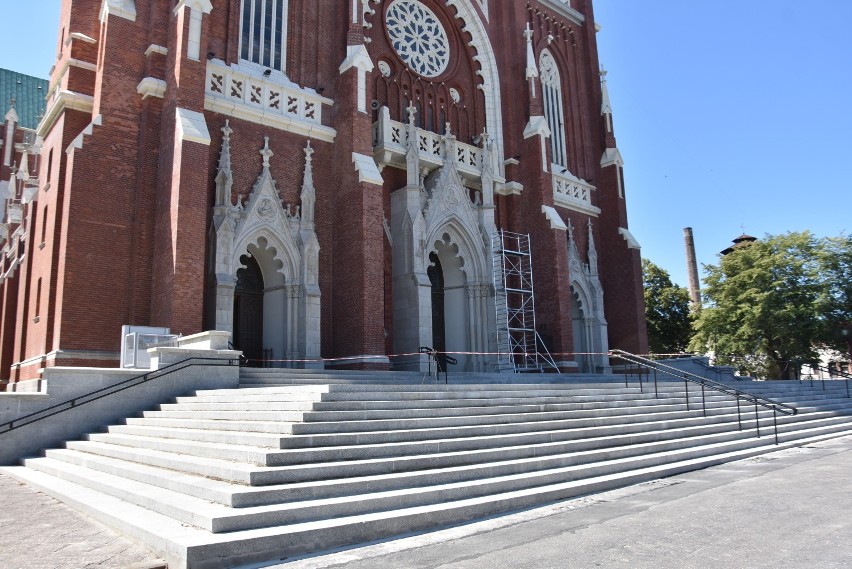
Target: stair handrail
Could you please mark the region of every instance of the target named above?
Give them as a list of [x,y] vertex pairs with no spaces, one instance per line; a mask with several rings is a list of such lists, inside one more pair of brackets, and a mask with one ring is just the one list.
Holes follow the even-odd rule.
[[441,363],[443,359],[444,367],[445,384],[448,384],[448,365],[458,365],[458,360],[450,355],[446,352],[441,352],[429,346],[420,346],[418,353],[427,355],[428,369],[421,381],[422,385],[425,381],[426,377],[431,377],[431,362],[435,361],[435,379],[437,385],[441,370]]
[[202,362],[214,361],[227,366],[239,365],[239,358],[217,358],[191,357],[165,366],[156,370],[151,370],[139,375],[121,381],[109,386],[101,388],[15,419],[4,423],[0,423],[0,435],[30,424],[35,423],[86,404],[112,395],[184,369],[191,366],[204,365]]
[[762,407],[773,411],[773,420],[775,435],[775,443],[778,445],[777,413],[793,417],[799,410],[794,406],[738,389],[717,381],[708,379],[693,373],[634,354],[618,349],[611,349],[608,354],[611,357],[617,358],[640,367],[640,389],[644,391],[641,375],[641,368],[654,371],[654,379],[655,395],[659,399],[659,392],[657,388],[657,372],[663,373],[684,381],[687,411],[689,408],[689,399],[688,382],[700,385],[702,390],[702,404],[704,416],[706,416],[706,405],[705,390],[707,389],[731,396],[736,398],[739,430],[742,430],[742,420],[739,402],[744,401],[755,406],[755,427],[759,438],[760,434],[760,426],[758,414],[758,407]]
[[741,377],[734,374],[730,367],[724,371],[719,368],[719,366],[712,365],[706,362],[703,358],[697,357],[693,357],[692,362],[702,368],[706,371],[710,371],[716,374],[717,380],[726,373],[730,373],[731,377],[736,381],[744,381]]
[[[852,374],[835,368],[830,368],[819,363],[807,363],[806,365],[812,369],[827,373],[829,374],[829,380],[833,380],[834,376],[844,380],[847,394],[847,398],[852,398],[852,393],[850,393],[850,380],[852,380]],[[820,374],[819,382],[821,381],[823,391],[826,391],[825,378]],[[801,372],[800,367],[797,367],[796,371],[800,383],[802,383]],[[809,378],[811,388],[814,384],[813,377]]]
[[[239,363],[240,367],[248,367],[249,360],[244,354],[241,350],[239,357]],[[228,346],[229,350],[237,351],[238,349],[233,343],[232,341],[228,341]]]

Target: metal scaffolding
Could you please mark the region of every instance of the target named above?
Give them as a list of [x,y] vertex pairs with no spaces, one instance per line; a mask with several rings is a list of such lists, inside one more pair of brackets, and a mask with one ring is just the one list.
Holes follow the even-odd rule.
[[532,261],[529,235],[500,231],[493,234],[491,239],[496,314],[498,355],[498,369],[518,372],[537,371],[541,372],[546,364],[558,370],[536,330]]

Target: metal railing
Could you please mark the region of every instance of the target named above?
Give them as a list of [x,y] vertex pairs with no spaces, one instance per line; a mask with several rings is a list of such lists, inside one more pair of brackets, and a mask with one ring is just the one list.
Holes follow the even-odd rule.
[[[758,396],[677,368],[624,351],[615,349],[609,351],[608,355],[612,358],[621,360],[632,366],[636,366],[639,377],[640,390],[644,393],[643,371],[649,381],[652,374],[656,398],[660,398],[657,381],[659,374],[675,378],[684,382],[685,399],[687,410],[690,410],[689,383],[700,385],[701,389],[702,406],[703,414],[707,417],[706,400],[706,391],[708,390],[728,395],[736,399],[739,430],[743,430],[741,404],[745,402],[754,406],[755,426],[758,438],[760,435],[759,407],[773,411],[773,422],[775,438],[775,445],[779,444],[778,436],[777,417],[778,413],[789,416],[795,416],[799,411],[793,406],[770,399]],[[625,373],[625,386],[628,386],[629,376]]]
[[117,383],[68,400],[4,423],[0,424],[0,435],[30,424],[40,421],[81,406],[168,375],[192,366],[205,365],[201,362],[217,362],[217,365],[225,365],[230,366],[239,365],[239,359],[228,359],[193,357],[170,364],[162,368],[123,380]]
[[[239,363],[240,367],[247,367],[249,364],[249,360],[242,351],[239,356]],[[229,341],[228,344],[229,349],[233,351],[239,351],[231,341]]]
[[448,365],[458,365],[458,360],[444,352],[440,352],[433,348],[426,346],[422,346],[418,349],[420,354],[424,354],[428,356],[428,370],[424,375],[421,384],[425,383],[426,377],[432,377],[432,363],[434,360],[435,366],[435,373],[434,375],[436,384],[439,383],[440,373],[443,371],[445,379],[445,384],[448,384]]
[[720,381],[723,375],[729,375],[736,381],[743,381],[742,377],[735,375],[731,368],[721,369],[717,366],[708,364],[701,358],[693,358],[692,362],[705,370],[705,378],[708,371],[716,374],[716,380]]
[[[825,374],[828,374],[828,381],[844,380],[845,384],[847,398],[852,398],[850,394],[850,380],[852,380],[852,375],[839,369],[827,367],[820,364],[807,363],[806,366],[819,372],[819,377],[815,380],[821,382],[822,390],[826,392],[826,381]],[[809,381],[812,388],[814,385],[814,380],[813,374],[809,374],[809,378],[803,380],[801,376],[801,365],[796,369],[799,382]]]

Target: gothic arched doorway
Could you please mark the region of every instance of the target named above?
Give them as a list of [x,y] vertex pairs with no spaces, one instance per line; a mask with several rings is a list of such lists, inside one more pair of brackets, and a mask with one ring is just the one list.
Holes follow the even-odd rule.
[[574,346],[575,360],[578,365],[578,371],[585,373],[590,373],[594,372],[590,356],[589,355],[592,351],[590,343],[590,324],[589,320],[586,316],[583,302],[579,299],[579,294],[572,285],[571,291],[573,344]]
[[[427,270],[431,285],[432,327],[432,347],[439,352],[446,352],[445,297],[445,293],[444,274],[440,259],[435,252],[430,252],[429,257],[431,264]],[[438,358],[438,371],[446,371],[446,356],[441,354]]]
[[244,267],[237,270],[237,281],[234,296],[234,340],[235,348],[243,351],[244,356],[249,359],[249,364],[259,366],[263,357],[263,306],[264,286],[263,277],[260,267],[254,257],[249,255],[242,255],[239,260]]
[[[466,292],[466,276],[463,270],[464,261],[459,254],[459,247],[451,239],[449,235],[445,233],[442,238],[434,243],[435,249],[429,253],[430,266],[426,269],[432,288],[432,333],[433,347],[440,352],[449,352],[458,362],[457,371],[469,370],[469,358],[467,354],[471,345],[471,332],[473,324],[470,320],[470,309]],[[446,362],[441,362],[441,369],[446,368]]]

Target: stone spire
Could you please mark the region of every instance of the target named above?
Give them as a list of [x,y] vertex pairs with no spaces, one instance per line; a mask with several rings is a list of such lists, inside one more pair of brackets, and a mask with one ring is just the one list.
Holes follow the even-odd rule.
[[233,131],[229,126],[229,122],[227,119],[225,125],[221,130],[224,134],[220,156],[218,172],[216,178],[217,191],[216,192],[216,206],[220,206],[230,202],[231,190],[233,182],[233,178],[230,149],[230,136]]
[[347,37],[347,46],[354,46],[363,45],[365,42],[365,36],[363,26],[366,14],[369,10],[368,3],[361,0],[350,0],[350,13]]
[[264,135],[264,148],[258,152],[263,156],[263,167],[264,173],[268,173],[270,165],[270,160],[274,155],[273,151],[269,147],[269,137]]
[[601,78],[601,90],[602,96],[601,115],[605,118],[606,126],[606,148],[617,148],[613,126],[612,111],[606,77],[609,73],[601,66],[600,74]]
[[526,40],[527,48],[526,79],[530,82],[531,94],[531,98],[536,98],[536,80],[539,76],[532,40],[534,33],[528,21],[524,34]]
[[11,106],[5,117],[5,137],[0,134],[0,140],[5,140],[3,154],[3,165],[7,167],[11,165],[13,157],[14,141],[14,133],[19,120],[18,115],[14,107],[16,102],[14,95],[11,100]]
[[312,172],[312,155],[314,151],[309,140],[304,150],[305,156],[305,168],[301,196],[301,215],[302,223],[308,223],[313,224],[315,219],[315,208],[316,196]]
[[445,164],[450,163],[455,163],[456,146],[457,138],[451,131],[451,125],[448,121],[445,126],[445,134],[441,137],[444,147],[444,160]]
[[10,101],[10,108],[4,117],[6,122],[10,122],[16,124],[19,122],[19,117],[15,109],[16,99],[13,95]]
[[612,114],[612,110],[609,96],[607,84],[606,77],[608,73],[602,65],[600,72],[601,79],[602,99],[602,103],[601,114],[605,116]]
[[588,219],[588,254],[589,270],[591,275],[598,275],[598,257],[594,240],[592,219]]
[[407,108],[408,116],[406,153],[407,171],[407,185],[410,187],[418,187],[420,183],[419,148],[416,124],[416,117],[417,109],[412,101]]
[[[608,73],[602,66],[600,71],[601,81],[601,96],[602,100],[601,115],[604,119],[606,132],[604,133],[605,141],[605,149],[601,161],[601,167],[604,168],[614,165],[619,169],[623,167],[623,160],[618,149],[613,127],[612,110],[609,97],[606,77]],[[624,195],[621,183],[621,177],[619,171],[616,173],[618,197],[623,198]]]

